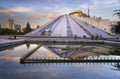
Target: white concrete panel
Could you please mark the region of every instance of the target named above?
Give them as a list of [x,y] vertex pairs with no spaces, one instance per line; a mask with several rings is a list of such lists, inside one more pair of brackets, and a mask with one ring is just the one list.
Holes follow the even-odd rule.
[[62,17],[62,18],[58,24],[57,24],[55,29],[54,30],[51,35],[54,36],[67,36],[67,32],[66,21],[66,16]]
[[46,30],[50,30],[51,32],[51,36],[65,36],[63,37],[71,36],[84,37],[82,36],[90,37],[90,35],[97,36],[102,36],[104,38],[115,38],[115,37],[104,31],[93,26],[88,24],[89,23],[84,22],[79,19],[75,17],[72,17],[68,15],[63,15],[65,16],[59,17],[49,23],[46,24],[40,28],[37,29],[25,35],[39,35]]
[[82,21],[77,18],[74,18],[78,23],[86,28],[88,28],[86,29],[93,33],[95,34],[93,35],[100,36],[101,36],[105,38],[115,38],[115,37],[104,31],[93,26],[88,24],[87,23]]
[[76,22],[71,19],[73,18],[68,17],[70,25],[73,35],[79,37],[83,37],[84,36],[89,37],[89,35],[84,31],[85,30],[81,28]]

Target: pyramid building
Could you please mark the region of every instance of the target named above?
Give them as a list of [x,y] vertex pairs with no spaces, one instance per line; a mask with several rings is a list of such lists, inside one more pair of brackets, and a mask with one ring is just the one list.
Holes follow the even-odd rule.
[[83,21],[82,21],[79,19],[75,17],[68,15],[64,15],[57,17],[57,18],[50,22],[35,30],[25,35],[28,36],[39,36],[41,35],[52,36],[56,37],[55,36],[59,37],[57,36],[62,37],[86,37],[91,38],[89,37],[95,36],[105,38],[115,38],[114,36],[108,33],[103,30],[97,28]]

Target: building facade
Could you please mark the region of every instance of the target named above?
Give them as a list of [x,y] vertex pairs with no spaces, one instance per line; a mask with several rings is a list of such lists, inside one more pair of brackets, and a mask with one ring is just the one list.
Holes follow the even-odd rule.
[[20,30],[21,30],[21,25],[15,24],[13,29],[17,31]]
[[87,13],[86,15],[82,10],[77,10],[68,14],[70,15],[80,17],[87,17]]
[[6,28],[11,29],[13,29],[14,25],[14,20],[12,19],[7,19],[6,22]]
[[109,33],[111,33],[111,31],[110,30],[113,24],[113,22],[108,19],[104,19],[100,17],[78,17],[80,20],[85,22],[96,27]]

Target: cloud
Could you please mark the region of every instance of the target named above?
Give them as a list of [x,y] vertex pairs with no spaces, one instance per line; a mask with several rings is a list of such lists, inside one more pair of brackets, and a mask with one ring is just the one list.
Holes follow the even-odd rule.
[[13,13],[9,13],[7,14],[13,17],[17,17],[17,14]]
[[79,6],[81,7],[79,8],[88,9],[88,4],[86,3]]
[[58,13],[63,14],[67,14],[73,11],[73,9],[72,8],[62,7],[64,8],[60,8],[55,11]]
[[17,17],[17,13],[16,12],[20,13],[27,12],[32,12],[32,9],[24,7],[14,7],[16,8],[8,9],[0,10],[0,14],[1,13],[14,17]]
[[38,20],[38,19],[46,17],[46,14],[42,13],[35,13],[33,14],[32,14],[29,16],[30,18]]
[[46,12],[54,14],[67,14],[75,10],[73,8],[67,7],[61,4],[57,4],[59,5],[49,6],[43,6],[43,10]]
[[10,10],[0,10],[0,13],[9,13],[13,11]]
[[48,11],[52,10],[52,8],[47,6],[45,6],[44,5],[43,10]]
[[17,16],[13,11],[9,10],[0,10],[0,14],[1,13],[11,16],[16,17]]
[[86,3],[79,6],[81,7],[79,8],[86,9],[88,8],[88,4],[91,9],[96,9],[94,10],[98,9],[109,8],[114,7],[118,7],[119,5],[119,0],[91,0],[91,3],[90,4]]
[[0,56],[0,59],[8,60],[16,62],[19,62],[20,57],[15,57],[15,56],[11,54],[12,55],[8,55]]
[[32,9],[23,7],[18,7],[10,9],[0,10],[0,13],[5,13],[18,12],[32,12]]
[[52,1],[58,2],[62,1],[60,0],[48,0],[48,2],[54,2]]
[[48,14],[48,18],[53,19],[59,16],[60,15],[54,14]]
[[12,11],[17,12],[32,12],[32,9],[31,8],[21,7],[18,7],[11,9]]
[[38,20],[38,19],[47,17],[51,19],[53,19],[59,16],[58,14],[50,13],[50,14],[38,13],[34,13],[28,16],[28,17],[33,19]]

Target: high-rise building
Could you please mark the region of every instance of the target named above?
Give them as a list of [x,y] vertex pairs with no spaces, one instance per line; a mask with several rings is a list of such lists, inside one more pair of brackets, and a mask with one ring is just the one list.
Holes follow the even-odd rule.
[[6,28],[11,29],[13,29],[14,24],[14,20],[12,19],[7,19],[6,22]]
[[15,24],[13,29],[19,31],[17,30],[21,30],[21,25]]

